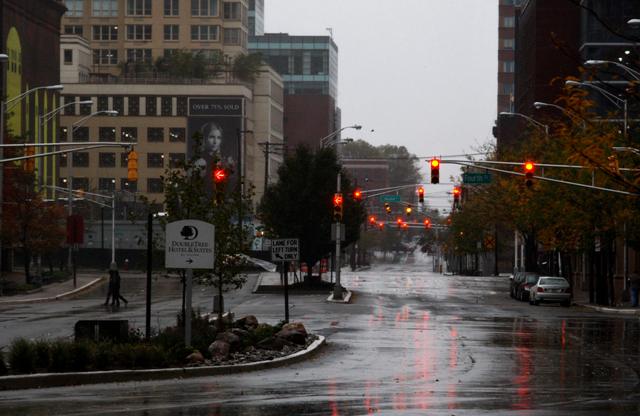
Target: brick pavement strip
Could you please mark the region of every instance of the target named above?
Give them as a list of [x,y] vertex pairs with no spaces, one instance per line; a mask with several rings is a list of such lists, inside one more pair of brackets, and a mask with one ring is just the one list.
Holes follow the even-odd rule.
[[318,339],[305,349],[285,357],[280,357],[272,360],[232,365],[158,369],[136,370],[123,370],[84,372],[32,374],[26,375],[16,375],[0,377],[0,391],[55,387],[88,384],[96,384],[120,382],[177,379],[232,374],[278,367],[302,361],[316,353],[326,342],[326,338],[318,334]]

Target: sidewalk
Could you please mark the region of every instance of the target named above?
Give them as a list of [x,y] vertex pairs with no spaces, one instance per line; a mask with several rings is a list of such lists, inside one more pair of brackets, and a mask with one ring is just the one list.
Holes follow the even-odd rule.
[[640,308],[636,307],[632,307],[630,302],[623,302],[617,306],[605,306],[593,304],[589,304],[589,293],[586,291],[583,291],[574,293],[573,303],[577,306],[583,307],[600,312],[621,314],[630,315],[636,315],[640,316]]
[[[295,281],[293,273],[289,273],[289,285],[290,293],[299,294],[325,294],[330,297],[326,301],[340,303],[350,303],[352,292],[345,288],[344,299],[334,300],[332,291],[333,285],[331,278],[331,274],[325,272],[322,276],[322,280],[314,282],[311,286],[301,285],[304,279],[299,273]],[[260,274],[252,291],[254,293],[283,293],[284,289],[284,285],[281,281],[280,272],[264,272]]]
[[45,302],[71,298],[79,294],[84,293],[102,284],[108,280],[106,272],[88,272],[86,273],[78,273],[76,277],[76,286],[73,285],[73,278],[67,280],[63,282],[59,282],[46,285],[29,293],[0,297],[0,306],[13,304]]

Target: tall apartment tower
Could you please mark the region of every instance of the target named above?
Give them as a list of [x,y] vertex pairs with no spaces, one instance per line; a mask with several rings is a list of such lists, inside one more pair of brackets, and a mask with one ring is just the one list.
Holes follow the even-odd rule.
[[498,76],[497,113],[513,111],[514,77],[515,61],[515,56],[514,52],[515,46],[515,30],[516,10],[519,0],[500,0],[499,7],[499,21],[498,32],[499,36],[498,55]]
[[92,51],[91,72],[118,75],[120,71],[119,65],[142,62],[150,63],[177,50],[185,50],[202,53],[213,60],[225,55],[231,57],[247,52],[248,26],[248,0],[225,1],[217,0],[96,0],[89,1],[78,0],[63,0],[68,10],[62,20],[62,34],[79,35],[89,40],[89,47]]

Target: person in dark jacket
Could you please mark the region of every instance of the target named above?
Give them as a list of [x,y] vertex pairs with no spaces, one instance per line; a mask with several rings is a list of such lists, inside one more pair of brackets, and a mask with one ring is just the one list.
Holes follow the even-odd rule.
[[110,287],[112,299],[112,306],[119,306],[121,299],[127,306],[128,302],[120,293],[120,288],[121,278],[116,263],[112,262],[110,266],[109,275],[110,273]]
[[[115,275],[116,274],[112,273],[112,267],[113,269],[115,263],[111,263],[109,271],[108,291],[106,299],[104,303],[105,307],[109,305],[109,300],[114,298],[113,290],[114,284]],[[117,268],[116,266],[116,270],[117,272]]]
[[639,302],[640,282],[640,275],[639,275],[635,273],[630,275],[630,285],[631,299],[632,307],[637,307]]

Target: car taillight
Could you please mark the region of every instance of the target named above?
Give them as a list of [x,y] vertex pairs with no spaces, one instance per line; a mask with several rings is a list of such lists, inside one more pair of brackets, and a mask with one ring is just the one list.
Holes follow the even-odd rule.
[[544,288],[542,287],[538,287],[537,290],[537,292],[544,292]]

